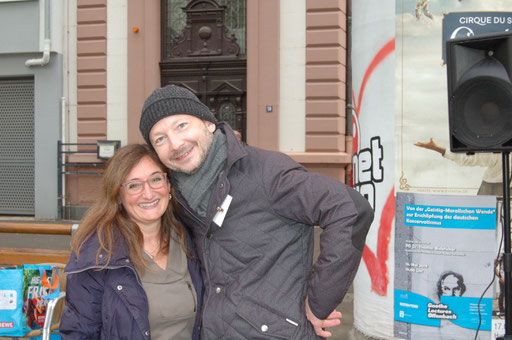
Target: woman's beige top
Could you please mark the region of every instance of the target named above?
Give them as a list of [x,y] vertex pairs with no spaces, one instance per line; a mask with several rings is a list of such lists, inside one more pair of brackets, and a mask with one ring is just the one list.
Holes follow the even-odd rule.
[[157,265],[145,254],[151,262],[151,267],[145,270],[145,273],[141,280],[149,302],[149,318],[151,337],[152,340],[166,340],[170,339],[177,340],[185,339],[189,340],[192,338],[192,334],[197,308],[197,297],[188,270],[186,255],[177,241],[177,235],[172,232],[166,270],[164,270]]

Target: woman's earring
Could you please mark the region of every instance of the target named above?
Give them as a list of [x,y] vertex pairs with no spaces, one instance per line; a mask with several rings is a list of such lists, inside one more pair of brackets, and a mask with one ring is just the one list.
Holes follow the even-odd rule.
[[172,199],[172,195],[170,193],[169,195],[169,199]]

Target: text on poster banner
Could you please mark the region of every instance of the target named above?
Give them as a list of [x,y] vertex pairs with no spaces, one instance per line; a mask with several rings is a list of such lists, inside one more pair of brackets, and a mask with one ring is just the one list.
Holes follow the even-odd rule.
[[411,226],[424,227],[422,226],[445,228],[474,229],[494,229],[496,218],[496,208],[453,207],[405,204],[405,216],[404,220],[406,226]]

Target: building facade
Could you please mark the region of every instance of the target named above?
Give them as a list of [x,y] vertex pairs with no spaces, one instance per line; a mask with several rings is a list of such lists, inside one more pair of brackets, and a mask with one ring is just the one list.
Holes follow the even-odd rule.
[[[104,159],[98,158],[96,142],[101,141],[119,141],[121,145],[143,141],[138,129],[141,108],[145,98],[157,87],[172,83],[190,88],[220,118],[240,131],[248,144],[286,153],[312,171],[317,171],[346,182],[349,175],[351,159],[351,137],[347,135],[346,101],[347,37],[347,3],[341,0],[161,0],[26,0],[0,1],[0,59],[0,215],[26,215],[41,219],[78,219],[94,200],[99,188]],[[13,201],[14,195],[20,195],[19,201]]]
[[66,27],[69,27],[68,1],[1,1],[0,3],[0,199],[0,214],[37,216],[42,219],[51,219],[56,217],[57,193],[57,142],[60,138],[63,102],[67,97],[66,81],[67,63]]

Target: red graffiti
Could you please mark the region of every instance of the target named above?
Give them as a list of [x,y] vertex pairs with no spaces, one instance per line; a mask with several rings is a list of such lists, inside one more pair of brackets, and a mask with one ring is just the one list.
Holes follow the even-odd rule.
[[[366,244],[363,253],[363,260],[368,270],[371,281],[371,289],[377,294],[381,296],[386,296],[389,283],[389,271],[386,263],[389,257],[389,245],[391,237],[392,225],[395,214],[395,204],[394,187],[389,194],[381,213],[381,217],[378,232],[377,246],[376,255]],[[359,93],[359,98],[356,100],[354,91],[352,91],[353,102],[356,103],[354,107],[355,117],[353,115],[353,122],[356,126],[353,133],[353,150],[356,155],[359,151],[359,128],[358,119],[367,83],[377,66],[390,54],[395,50],[395,39],[391,38],[377,53],[368,67],[363,78]]]
[[[354,91],[352,91],[353,102],[355,103],[354,110],[356,114],[356,117],[353,117],[354,123],[359,115],[366,86],[367,82],[378,65],[390,54],[395,50],[395,39],[393,38],[385,44],[378,52],[373,59],[366,71],[362,81],[359,93],[359,98],[356,100]],[[355,132],[354,130],[353,147],[354,153],[357,153],[359,151],[358,138],[359,132],[357,128]]]
[[388,196],[388,197],[382,211],[378,233],[377,246],[377,255],[374,254],[366,244],[363,253],[363,260],[367,267],[370,277],[372,291],[381,296],[387,296],[387,287],[389,283],[389,278],[387,265],[386,263],[389,257],[389,245],[391,237],[392,225],[395,214],[395,204],[394,187]]
[[373,72],[382,61],[391,53],[395,50],[395,39],[393,38],[385,44],[378,52],[368,67],[364,76],[359,93],[359,99],[354,109],[359,116],[360,109],[361,105],[365,88],[368,81],[370,77]]

